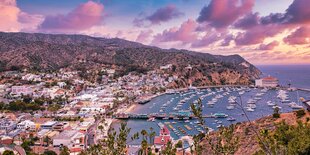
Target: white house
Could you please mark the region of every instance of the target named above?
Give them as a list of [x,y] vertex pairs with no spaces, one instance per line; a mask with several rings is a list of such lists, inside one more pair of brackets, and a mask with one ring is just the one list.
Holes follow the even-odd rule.
[[17,129],[27,129],[34,130],[36,128],[36,124],[33,122],[29,120],[24,120],[26,121],[23,121],[17,124]]

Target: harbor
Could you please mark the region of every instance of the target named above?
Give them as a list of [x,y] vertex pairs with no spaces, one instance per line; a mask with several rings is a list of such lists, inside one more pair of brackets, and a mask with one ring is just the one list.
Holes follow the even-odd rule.
[[[127,111],[127,113],[119,113],[114,115],[114,118],[127,122],[127,125],[132,128],[132,133],[140,132],[143,129],[147,129],[151,127],[157,132],[159,131],[159,123],[166,126],[170,130],[172,138],[176,140],[184,136],[193,135],[204,131],[204,126],[201,125],[197,119],[191,112],[190,105],[193,104],[197,104],[197,100],[201,99],[203,106],[203,117],[210,132],[223,126],[227,126],[234,123],[247,121],[246,114],[251,121],[266,116],[271,115],[277,107],[282,112],[288,112],[300,109],[306,107],[300,99],[303,98],[309,100],[310,92],[296,89],[292,90],[284,88],[275,88],[271,89],[263,88],[252,88],[243,86],[225,87],[220,87],[197,89],[188,89],[187,91],[183,91],[163,94],[152,99],[144,104],[138,104],[131,111]],[[112,127],[117,128],[120,123],[113,123]],[[134,142],[130,144],[139,144],[139,140]]]

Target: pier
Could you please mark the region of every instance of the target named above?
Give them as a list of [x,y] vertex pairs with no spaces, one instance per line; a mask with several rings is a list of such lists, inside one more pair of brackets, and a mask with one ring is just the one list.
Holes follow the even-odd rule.
[[[165,115],[167,114],[156,114],[158,113],[150,114],[132,114],[121,113],[113,115],[113,118],[120,119],[148,119],[153,118],[163,120],[183,120],[194,119],[198,119],[193,115],[187,115],[171,114]],[[209,115],[203,115],[203,118],[212,118],[215,116]]]

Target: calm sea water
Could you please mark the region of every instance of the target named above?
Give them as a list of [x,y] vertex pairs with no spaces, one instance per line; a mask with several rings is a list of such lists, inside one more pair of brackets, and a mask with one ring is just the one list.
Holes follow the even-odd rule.
[[310,65],[275,65],[271,66],[257,66],[263,73],[262,77],[263,76],[267,76],[270,75],[278,78],[281,85],[286,86],[287,86],[290,82],[293,87],[306,88],[310,89]]
[[[258,66],[265,76],[269,75],[277,77],[279,80],[281,85],[285,85],[289,82],[295,87],[310,88],[310,65],[303,66]],[[214,89],[210,91],[216,93],[206,97],[201,101],[204,103],[203,114],[210,115],[216,113],[224,113],[237,119],[236,121],[232,122],[227,121],[226,118],[205,118],[206,124],[210,128],[217,130],[218,123],[216,122],[220,121],[226,126],[232,123],[243,122],[247,120],[241,109],[237,108],[233,110],[227,110],[226,107],[228,104],[228,96],[237,96],[238,92],[231,92],[220,99],[218,101],[213,108],[207,107],[207,102],[211,100],[217,95],[221,95],[226,91],[218,92],[218,89]],[[183,92],[187,95],[175,94],[168,94],[157,97],[143,105],[139,105],[131,112],[139,114],[159,113],[161,106],[173,99],[164,112],[167,113],[173,112],[173,108],[183,99],[192,95],[191,99],[184,104],[181,109],[186,110],[190,108],[190,104],[197,100],[201,96],[210,92],[206,90],[203,90],[199,93],[195,91]],[[131,129],[130,138],[134,133],[139,132],[143,129],[148,130],[152,127],[158,136],[160,127],[159,129],[158,123],[160,122],[177,129],[180,127],[186,131],[186,134],[176,135],[170,127],[171,135],[174,139],[178,139],[181,136],[197,134],[202,128],[195,123],[198,120],[192,120],[186,123],[186,122],[178,120],[157,120],[154,122],[148,122],[145,120],[127,120],[127,124]],[[256,108],[254,112],[246,112],[250,120],[254,120],[272,114],[274,109],[267,105],[267,101],[273,101],[282,107],[282,112],[289,112],[293,110],[288,105],[288,103],[281,103],[277,96],[278,90],[269,90],[256,104]],[[298,102],[298,96],[310,99],[310,92],[298,91],[298,95],[296,91],[289,91],[288,94],[290,102]],[[261,89],[252,89],[241,96],[245,107],[247,101],[251,98],[254,98],[257,93],[261,92]],[[120,125],[120,122],[111,124],[113,128],[118,129]],[[139,140],[134,141],[129,141],[128,144],[140,144]],[[185,124],[193,129],[191,130],[186,129]]]

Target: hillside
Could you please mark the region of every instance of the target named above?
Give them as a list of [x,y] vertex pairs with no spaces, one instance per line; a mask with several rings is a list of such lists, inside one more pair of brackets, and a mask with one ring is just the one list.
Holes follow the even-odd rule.
[[[261,149],[259,143],[258,137],[257,136],[255,132],[260,133],[264,130],[268,130],[270,133],[275,131],[279,126],[278,125],[283,122],[284,122],[289,125],[296,126],[298,126],[297,125],[299,121],[305,123],[305,124],[309,124],[310,113],[306,111],[305,115],[300,118],[297,118],[295,112],[291,112],[287,113],[284,113],[280,114],[280,118],[273,118],[272,116],[268,116],[258,119],[254,121],[250,122],[237,123],[233,135],[234,137],[238,137],[239,141],[237,150],[234,154],[238,155],[241,154],[247,154],[251,155],[255,153]],[[210,138],[214,139],[218,138],[219,131],[215,131],[210,134]],[[204,149],[204,153],[202,154],[212,154],[212,153],[211,149]],[[211,148],[206,140],[204,141],[203,142],[204,148]]]
[[[162,49],[116,38],[111,39],[103,38],[99,38],[81,35],[46,34],[14,33],[6,33],[0,32],[0,70],[9,70],[13,67],[22,68],[33,69],[42,71],[47,70],[57,70],[63,68],[78,69],[82,66],[88,70],[97,69],[105,65],[115,66],[121,70],[130,66],[146,70],[153,70],[157,69],[161,66],[169,64],[173,64],[175,67],[171,73],[175,74],[181,77],[178,83],[172,84],[171,87],[176,87],[176,85],[181,85],[185,86],[191,83],[195,85],[234,84],[249,84],[255,78],[257,78],[261,71],[238,55],[225,56],[213,55],[206,53],[200,53],[186,50],[166,49]],[[190,70],[184,70],[189,64],[193,68]]]

